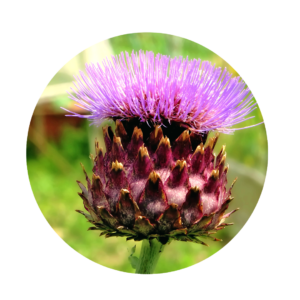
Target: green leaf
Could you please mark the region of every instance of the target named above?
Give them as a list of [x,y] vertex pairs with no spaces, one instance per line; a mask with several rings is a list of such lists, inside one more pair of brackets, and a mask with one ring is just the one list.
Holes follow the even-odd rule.
[[136,245],[135,245],[131,248],[130,252],[130,256],[131,256],[135,253],[136,247]]
[[128,258],[130,262],[133,269],[136,269],[139,261],[138,257],[134,256],[129,256]]
[[130,256],[128,258],[131,265],[133,269],[136,269],[138,262],[138,258],[135,256],[132,255],[135,253],[136,249],[136,245],[134,245],[130,250]]

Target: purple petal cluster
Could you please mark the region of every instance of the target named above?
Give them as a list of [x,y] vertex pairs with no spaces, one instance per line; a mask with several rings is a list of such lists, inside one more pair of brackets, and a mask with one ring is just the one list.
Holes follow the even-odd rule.
[[99,63],[86,65],[86,74],[80,71],[80,76],[76,76],[75,87],[69,95],[72,100],[76,101],[78,106],[88,111],[88,115],[83,115],[73,112],[69,116],[74,116],[91,119],[93,124],[100,124],[103,120],[112,118],[122,120],[133,118],[139,118],[141,122],[160,124],[166,121],[171,122],[177,122],[195,132],[206,132],[212,130],[228,133],[238,129],[230,127],[253,117],[246,117],[256,108],[256,104],[249,89],[240,77],[233,77],[226,69],[218,68],[210,62],[197,59],[190,60],[181,58],[174,58],[159,54],[155,56],[153,52],[144,52],[140,50],[138,54],[133,51],[130,56],[127,52],[112,57],[112,61],[105,59],[100,67]]

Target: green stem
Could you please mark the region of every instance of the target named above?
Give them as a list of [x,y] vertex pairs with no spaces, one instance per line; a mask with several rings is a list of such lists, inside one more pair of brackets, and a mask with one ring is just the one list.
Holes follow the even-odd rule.
[[156,266],[161,253],[165,246],[156,239],[149,240],[145,239],[142,243],[142,247],[141,249],[139,261],[136,269],[136,273],[141,274],[153,274],[154,270]]

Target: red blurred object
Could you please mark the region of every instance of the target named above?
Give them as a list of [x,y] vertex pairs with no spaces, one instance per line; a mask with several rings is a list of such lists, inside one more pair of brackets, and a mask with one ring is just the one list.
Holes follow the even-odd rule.
[[[63,127],[67,125],[79,128],[84,121],[83,119],[70,117],[68,118],[65,117],[66,112],[63,110],[59,111],[51,102],[42,103],[37,105],[34,111],[30,124],[29,129],[28,137],[30,140],[37,131],[44,139],[49,140],[59,141],[61,137]],[[75,110],[81,113],[85,111],[74,105],[70,105],[72,110]]]

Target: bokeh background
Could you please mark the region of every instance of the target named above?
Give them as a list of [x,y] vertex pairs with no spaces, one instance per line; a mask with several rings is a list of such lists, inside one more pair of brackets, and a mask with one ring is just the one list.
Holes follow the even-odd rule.
[[[104,266],[126,272],[135,272],[128,261],[129,251],[134,245],[138,246],[135,254],[139,255],[141,242],[130,241],[126,242],[125,238],[109,238],[99,237],[99,231],[87,231],[89,225],[83,216],[74,211],[82,208],[82,202],[77,193],[79,189],[75,180],[86,182],[79,162],[84,164],[88,173],[92,174],[92,162],[89,158],[89,154],[94,152],[94,140],[102,141],[102,129],[90,125],[87,120],[65,117],[65,112],[59,107],[64,107],[73,110],[78,110],[68,96],[66,92],[72,87],[73,76],[85,70],[85,63],[98,62],[114,54],[118,54],[123,51],[129,52],[143,50],[147,50],[171,56],[180,56],[211,61],[219,67],[226,68],[236,76],[240,76],[230,65],[217,55],[208,49],[189,40],[170,35],[154,33],[137,33],[115,37],[97,44],[85,50],[69,61],[51,80],[41,96],[34,111],[29,128],[27,146],[27,165],[30,182],[36,200],[43,214],[55,232],[71,247],[86,257]],[[175,271],[198,263],[212,255],[222,248],[237,234],[247,221],[254,209],[260,196],[263,187],[267,166],[267,138],[264,124],[255,127],[238,131],[231,135],[221,134],[220,138],[215,149],[216,153],[225,144],[229,166],[229,185],[236,176],[238,180],[233,190],[234,201],[230,205],[231,210],[239,206],[239,211],[232,215],[228,221],[236,223],[215,234],[224,242],[203,241],[208,243],[209,247],[196,244],[174,241],[166,247],[160,259],[155,273]],[[256,117],[236,127],[252,125],[263,121],[259,107],[251,114]],[[102,147],[106,149],[103,142]],[[109,124],[114,127],[113,123]]]

